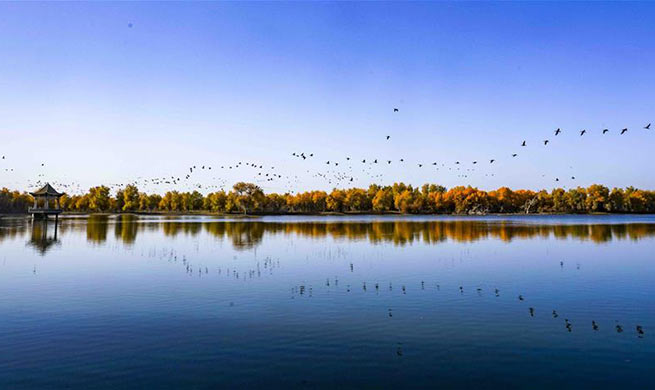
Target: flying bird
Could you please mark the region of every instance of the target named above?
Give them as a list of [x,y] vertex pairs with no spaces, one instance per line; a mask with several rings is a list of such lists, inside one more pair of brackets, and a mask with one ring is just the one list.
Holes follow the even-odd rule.
[[524,140],[521,145],[523,147],[527,146],[526,145],[526,141]]
[[580,131],[580,136],[582,136],[586,133],[586,129],[585,131],[584,129]]
[[399,109],[398,108],[394,108],[393,111],[394,112],[399,112]]
[[544,145],[546,146],[549,142],[549,140],[544,140]]
[[651,123],[649,123],[643,128],[646,129],[650,129]]
[[494,163],[495,159],[491,159],[490,161],[490,165],[492,163]]
[[559,135],[561,132],[560,128],[559,128],[555,130],[555,136]]
[[515,153],[511,155],[513,156],[511,157],[515,157],[518,155]]
[[605,128],[607,129],[603,129],[602,134],[607,134],[605,133],[609,132],[609,129]]
[[390,138],[389,134],[388,136],[387,134],[386,139],[389,140]]
[[625,129],[622,129],[620,135],[622,135],[629,130],[627,128],[623,128]]

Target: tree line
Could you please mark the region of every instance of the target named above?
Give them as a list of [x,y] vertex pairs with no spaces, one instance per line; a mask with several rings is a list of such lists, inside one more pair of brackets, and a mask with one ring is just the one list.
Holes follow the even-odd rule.
[[[84,195],[64,195],[60,200],[61,207],[66,211],[77,212],[205,212],[229,214],[309,214],[329,212],[344,213],[462,214],[517,213],[592,213],[597,212],[620,213],[655,213],[655,192],[631,187],[610,189],[602,185],[595,184],[586,188],[580,187],[568,189],[556,188],[550,191],[514,190],[504,187],[489,192],[469,186],[458,186],[450,189],[434,184],[426,184],[419,187],[398,183],[388,186],[371,185],[367,188],[334,189],[330,192],[320,191],[311,191],[294,194],[265,193],[256,184],[239,182],[229,191],[219,191],[204,195],[197,191],[189,192],[168,191],[163,195],[142,193],[133,185],[129,185],[112,194],[108,186],[93,187]],[[0,213],[24,213],[34,203],[30,194],[2,189],[0,193]]]

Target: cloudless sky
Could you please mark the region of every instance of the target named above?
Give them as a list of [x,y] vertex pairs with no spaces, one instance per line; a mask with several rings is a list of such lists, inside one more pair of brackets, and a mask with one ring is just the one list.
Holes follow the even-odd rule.
[[[0,156],[0,186],[24,190],[38,180],[62,183],[76,182],[84,190],[93,185],[167,176],[183,177],[191,166],[212,165],[212,171],[200,171],[177,189],[192,189],[190,183],[231,186],[237,180],[258,182],[267,192],[294,189],[330,189],[336,184],[314,175],[338,172],[355,178],[346,185],[388,184],[398,181],[414,184],[473,185],[487,190],[503,186],[537,189],[597,183],[655,189],[654,157],[655,131],[642,128],[655,120],[655,3],[96,3],[0,3]],[[221,169],[239,161],[259,163],[286,178],[264,183],[253,168]],[[303,161],[291,156],[292,152],[314,153],[314,158]],[[163,191],[174,188],[171,184],[141,189]],[[393,164],[368,165],[374,158]],[[345,156],[362,162],[346,165]],[[325,161],[340,162],[340,167],[326,166]],[[629,127],[627,135],[617,135],[622,127]],[[559,127],[564,132],[556,138],[552,132]],[[582,128],[589,131],[583,138],[577,134]]]

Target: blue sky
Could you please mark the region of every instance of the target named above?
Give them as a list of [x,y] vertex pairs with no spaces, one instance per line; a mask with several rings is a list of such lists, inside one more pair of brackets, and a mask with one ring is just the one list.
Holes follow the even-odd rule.
[[[176,188],[186,190],[199,183],[206,187],[243,180],[257,182],[267,191],[332,188],[337,182],[316,177],[316,173],[354,177],[344,185],[365,186],[372,182],[440,183],[449,187],[462,184],[488,189],[506,186],[535,189],[602,183],[611,186],[655,187],[652,152],[655,145],[655,128],[645,131],[642,126],[655,121],[655,3],[388,3],[0,3],[0,156],[0,186],[23,189],[35,181],[74,182],[84,189],[102,183],[125,183],[140,178],[186,175],[189,166],[213,166],[212,171],[198,171]],[[252,168],[223,169],[240,161],[258,163],[286,178],[263,183]],[[293,152],[314,153],[315,158],[302,161],[291,156]],[[162,185],[142,189],[164,192],[174,186]],[[368,162],[347,164],[345,157]],[[368,164],[376,158],[393,164]],[[565,131],[556,138],[552,132],[558,127]],[[617,135],[623,126],[630,129],[627,135]],[[612,131],[603,137],[600,132],[605,126]],[[581,128],[590,132],[579,138]]]

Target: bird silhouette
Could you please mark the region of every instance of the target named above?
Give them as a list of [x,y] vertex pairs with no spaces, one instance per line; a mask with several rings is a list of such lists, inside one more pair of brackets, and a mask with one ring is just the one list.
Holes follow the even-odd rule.
[[648,129],[646,130],[650,129],[651,123],[649,123],[643,128],[646,129]]
[[393,112],[399,112],[399,109],[397,108],[393,108]]
[[607,129],[603,129],[602,134],[607,134],[605,133],[609,132],[609,129],[605,128]]
[[627,127],[626,129],[625,127],[623,130],[622,128],[620,135],[622,135],[628,131]]
[[527,146],[526,145],[526,141],[524,140],[521,145],[523,147]]
[[561,132],[560,128],[559,128],[555,130],[555,136],[559,135]]
[[586,129],[585,131],[584,129],[580,131],[580,136],[582,136],[586,133]]
[[545,146],[549,143],[549,140],[545,140],[543,141]]
[[390,138],[390,136],[387,135],[386,138],[388,141]]
[[565,325],[568,331],[571,332],[572,328],[572,324],[570,323],[568,319],[565,319]]
[[518,155],[515,153],[511,155],[513,156],[511,157],[515,157]]
[[491,159],[490,162],[490,164],[495,162],[495,159]]

